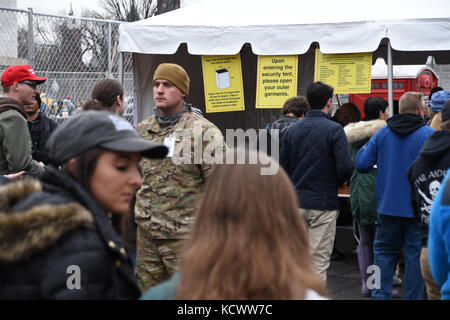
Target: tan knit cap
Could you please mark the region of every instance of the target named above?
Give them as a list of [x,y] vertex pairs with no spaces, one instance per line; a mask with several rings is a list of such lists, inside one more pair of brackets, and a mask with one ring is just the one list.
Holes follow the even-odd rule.
[[176,64],[168,63],[161,63],[157,68],[154,74],[153,82],[157,79],[164,79],[169,81],[177,87],[187,96],[189,92],[190,79],[185,70],[180,66]]

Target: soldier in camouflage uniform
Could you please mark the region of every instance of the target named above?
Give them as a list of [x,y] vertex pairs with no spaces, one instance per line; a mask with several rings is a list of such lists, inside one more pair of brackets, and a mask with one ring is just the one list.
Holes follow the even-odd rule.
[[184,69],[177,65],[164,63],[158,66],[153,79],[153,96],[156,107],[154,115],[140,123],[137,128],[138,134],[147,139],[166,144],[170,149],[169,156],[164,159],[141,160],[143,179],[142,186],[136,195],[135,217],[137,225],[137,263],[136,270],[138,282],[143,292],[149,288],[169,278],[177,269],[182,241],[188,237],[193,223],[195,210],[207,178],[212,170],[215,158],[220,159],[226,148],[222,133],[216,126],[192,110],[191,106],[183,101],[189,90],[189,78]]

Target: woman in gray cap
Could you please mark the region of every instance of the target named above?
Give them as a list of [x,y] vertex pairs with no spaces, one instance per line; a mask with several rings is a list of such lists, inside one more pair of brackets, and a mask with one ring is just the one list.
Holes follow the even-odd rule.
[[112,215],[119,214],[127,210],[133,194],[141,184],[141,177],[138,165],[141,157],[160,158],[167,154],[167,147],[139,138],[127,121],[107,111],[86,111],[74,116],[58,127],[49,139],[47,146],[54,164],[48,166],[42,180],[20,179],[0,187],[1,200],[0,209],[0,299],[134,299],[139,297],[140,292],[135,280],[130,258],[110,222]]

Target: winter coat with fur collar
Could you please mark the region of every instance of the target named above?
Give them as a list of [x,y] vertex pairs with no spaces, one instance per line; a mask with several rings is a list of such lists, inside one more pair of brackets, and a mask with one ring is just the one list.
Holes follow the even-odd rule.
[[[374,168],[366,173],[361,173],[354,169],[350,180],[350,196],[352,216],[359,225],[367,225],[375,223],[377,217],[375,185],[376,185],[376,169]],[[377,130],[386,125],[386,121],[375,119],[377,120],[366,121],[362,121],[355,123],[351,123],[344,127],[348,142],[350,145],[350,149],[353,161],[355,161],[357,153],[366,142],[374,135]]]
[[94,198],[69,176],[49,166],[41,182],[29,179],[9,183],[0,187],[0,299],[136,299],[141,295],[134,276],[131,261],[121,242],[111,225],[107,214],[99,205]]

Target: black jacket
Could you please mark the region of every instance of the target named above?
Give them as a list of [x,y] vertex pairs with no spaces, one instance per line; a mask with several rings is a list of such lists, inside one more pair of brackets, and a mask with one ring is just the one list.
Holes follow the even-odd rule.
[[411,203],[414,215],[420,222],[422,243],[426,247],[428,236],[428,229],[431,207],[434,199],[442,181],[446,174],[447,170],[450,166],[450,131],[436,131],[430,135],[423,145],[419,152],[419,155],[409,168],[408,173],[408,180],[410,185],[411,197]]
[[32,122],[33,124],[30,132],[32,143],[32,155],[33,159],[37,161],[41,161],[46,165],[50,163],[50,156],[49,152],[45,150],[45,145],[52,132],[56,129],[57,125],[55,122],[41,113],[39,113],[36,119]]
[[[272,145],[278,146],[279,150],[281,149],[281,143],[283,140],[284,134],[288,128],[298,120],[296,117],[288,115],[284,115],[271,124],[266,127],[267,133],[267,153],[270,157]],[[277,130],[279,131],[272,131]]]
[[107,214],[90,194],[85,191],[77,182],[67,175],[50,166],[45,172],[42,183],[36,180],[20,180],[1,186],[0,191],[2,195],[0,206],[0,299],[136,299],[141,295],[135,279],[130,259],[117,235],[111,225]]
[[305,209],[326,210],[335,210],[339,208],[338,195],[338,188],[342,183],[350,178],[353,169],[353,165],[345,133],[341,125],[328,119],[327,115],[319,110],[310,110],[304,119],[298,121],[287,129],[280,151],[280,163],[290,177],[295,187],[300,207]]

